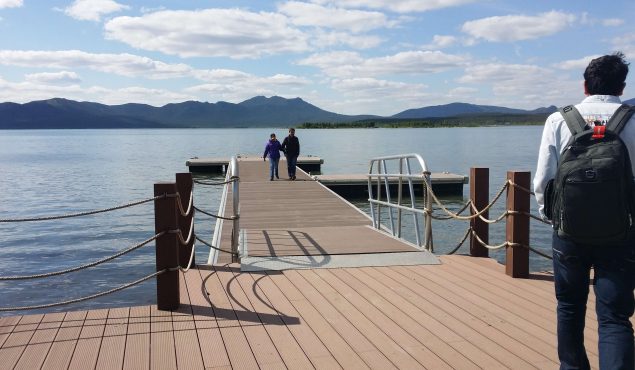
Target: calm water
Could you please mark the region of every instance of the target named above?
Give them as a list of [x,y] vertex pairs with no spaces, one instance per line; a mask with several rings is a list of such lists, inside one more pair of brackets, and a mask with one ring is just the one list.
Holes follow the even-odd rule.
[[[184,162],[191,157],[227,157],[233,154],[260,154],[271,131],[283,137],[286,133],[283,129],[181,129],[175,130],[60,130],[0,131],[0,219],[53,215],[97,209],[152,197],[154,182],[173,180],[176,172],[188,172]],[[371,157],[404,153],[420,153],[433,172],[445,171],[468,175],[470,167],[490,167],[490,190],[493,196],[503,184],[507,170],[534,170],[542,127],[520,127],[446,128],[426,129],[298,130],[303,155],[310,154],[324,158],[323,173],[366,173]],[[3,276],[32,274],[59,270],[87,263],[113,254],[152,236],[154,231],[152,202],[136,207],[94,216],[54,221],[0,224],[0,270]],[[45,304],[97,293],[143,277],[154,271],[154,248],[151,244],[123,257],[91,269],[48,279],[0,283],[3,300],[0,307]],[[63,307],[57,310],[72,310],[101,307],[150,304],[155,302],[155,286],[152,280],[135,287],[95,300]],[[459,221],[433,222],[435,251],[441,254],[455,247],[468,225]],[[211,212],[217,212],[220,189],[197,186],[194,191],[197,206]],[[532,220],[532,245],[546,250],[549,242],[549,228]],[[213,224],[212,219],[202,216],[196,219],[197,234],[207,240],[211,239]],[[490,228],[490,244],[498,244],[504,240],[504,225],[498,224]],[[444,198],[446,205],[456,210],[467,200],[469,189],[466,185],[464,197]],[[550,269],[549,261],[532,255],[531,270]],[[198,262],[207,260],[207,247],[197,246]],[[504,203],[500,202],[490,213],[491,218],[503,213]],[[354,201],[361,209],[368,210],[366,201]],[[501,253],[490,253],[494,257],[502,261]],[[406,233],[406,238],[413,239],[412,231]],[[214,177],[198,176],[203,180]],[[537,212],[533,201],[532,212]]]

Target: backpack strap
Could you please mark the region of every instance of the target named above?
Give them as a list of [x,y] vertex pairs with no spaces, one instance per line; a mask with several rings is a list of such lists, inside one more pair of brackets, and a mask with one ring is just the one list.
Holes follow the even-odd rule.
[[618,135],[622,130],[631,117],[635,112],[635,107],[626,104],[622,104],[614,113],[609,121],[606,125],[607,129],[612,131]]
[[574,136],[588,129],[586,122],[577,109],[573,105],[569,105],[559,109],[559,111],[562,115],[568,127],[571,132],[572,136]]

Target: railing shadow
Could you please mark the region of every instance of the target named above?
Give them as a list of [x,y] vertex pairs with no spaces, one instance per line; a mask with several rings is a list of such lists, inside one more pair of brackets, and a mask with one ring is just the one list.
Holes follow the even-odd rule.
[[[258,323],[270,325],[299,325],[300,321],[298,317],[290,316],[283,313],[270,304],[267,299],[259,293],[257,287],[259,282],[264,276],[254,281],[251,285],[251,290],[256,298],[264,305],[270,308],[275,314],[254,311],[252,308],[247,307],[236,298],[233,289],[243,289],[242,286],[234,284],[237,278],[241,273],[239,267],[231,266],[200,266],[198,270],[210,272],[203,279],[200,288],[200,292],[210,306],[190,305],[194,314],[202,316],[214,317],[218,319],[238,320]],[[225,291],[232,304],[241,309],[232,308],[232,309],[217,307],[212,301],[206,289],[206,285],[209,279],[215,276],[216,272],[229,272],[233,273],[232,278],[225,284]],[[267,272],[267,276],[278,272],[271,272]]]

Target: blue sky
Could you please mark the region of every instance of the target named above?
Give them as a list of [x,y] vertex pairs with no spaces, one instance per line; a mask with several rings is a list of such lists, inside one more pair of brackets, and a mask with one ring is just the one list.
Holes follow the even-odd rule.
[[[56,97],[110,104],[145,103],[157,106],[187,100],[240,102],[257,95],[299,97],[324,109],[345,114],[393,115],[406,109],[457,102],[503,106],[528,109],[574,103],[583,98],[582,73],[591,58],[619,50],[635,62],[635,0],[618,0],[608,3],[596,1],[563,1],[379,0],[226,1],[0,0],[0,100],[22,103]],[[635,67],[633,63],[623,98],[635,98]]]

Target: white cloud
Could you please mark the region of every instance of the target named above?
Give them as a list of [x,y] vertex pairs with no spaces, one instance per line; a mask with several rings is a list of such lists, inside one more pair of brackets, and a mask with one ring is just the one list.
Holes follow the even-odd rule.
[[149,78],[160,79],[189,76],[192,70],[189,66],[182,64],[170,64],[131,54],[104,54],[89,53],[77,50],[49,51],[40,51],[0,50],[0,65],[9,65],[27,67],[52,68],[64,69],[83,68],[126,76],[141,76]]
[[26,81],[31,82],[36,84],[53,85],[62,85],[77,84],[81,82],[81,79],[77,73],[73,72],[65,71],[59,72],[49,72],[29,74],[25,75]]
[[278,10],[289,17],[292,23],[299,26],[310,26],[349,30],[356,33],[384,27],[389,27],[393,25],[386,17],[383,13],[372,11],[351,10],[347,9],[321,6],[321,5],[295,1],[289,1],[279,5]]
[[0,0],[0,9],[4,8],[21,7],[23,6],[23,0]]
[[204,97],[208,100],[220,100],[232,102],[239,102],[257,95],[273,95],[294,97],[299,95],[293,92],[308,86],[311,82],[305,78],[291,75],[281,74],[265,77],[261,77],[237,71],[225,70],[208,70],[197,73],[199,79],[209,82],[204,84],[188,87],[184,91],[191,94]]
[[616,18],[612,18],[610,19],[605,19],[601,21],[603,26],[611,27],[623,25],[625,21],[622,19]]
[[195,96],[173,92],[161,89],[150,89],[142,87],[128,87],[117,89],[106,88],[99,86],[93,86],[86,88],[80,87],[79,85],[59,86],[44,84],[40,84],[29,81],[19,82],[10,82],[0,78],[0,101],[9,101],[19,103],[24,103],[36,100],[43,100],[58,97],[80,101],[88,101],[97,102],[105,104],[121,104],[133,102],[139,102],[159,106],[170,103],[196,99]]
[[385,9],[394,12],[402,13],[421,12],[444,8],[457,6],[474,2],[477,0],[312,0],[312,2],[320,4],[332,4],[340,7],[353,8]]
[[564,105],[576,102],[583,97],[581,80],[572,80],[560,74],[556,74],[554,70],[534,65],[508,64],[484,64],[471,66],[466,69],[464,75],[458,79],[458,83],[475,84],[480,87],[485,86],[491,89],[494,95],[491,100],[496,102],[496,105],[500,105],[512,107],[533,109],[542,104],[549,105]]
[[464,23],[461,30],[476,39],[482,39],[492,42],[512,42],[522,40],[534,39],[554,34],[562,30],[573,23],[576,19],[575,15],[554,11],[531,16],[517,15],[497,16],[485,18]]
[[448,35],[434,35],[433,38],[432,42],[423,46],[424,49],[439,49],[448,47],[453,45],[458,41],[457,37]]
[[313,38],[310,43],[318,48],[325,48],[331,46],[343,45],[355,49],[367,49],[375,47],[381,44],[383,41],[382,37],[371,35],[357,35],[344,32],[325,32],[318,30],[312,34]]
[[322,103],[324,108],[334,111],[349,114],[366,114],[369,112],[387,112],[383,114],[394,114],[406,109],[423,105],[423,102],[430,99],[431,94],[425,91],[428,86],[421,84],[400,82],[369,78],[352,78],[348,79],[336,79],[332,80],[330,86],[334,90],[342,94],[341,98]]
[[611,40],[613,46],[613,50],[623,52],[628,60],[635,61],[635,34],[630,33],[620,37],[616,37]]
[[574,70],[583,71],[587,67],[591,60],[599,57],[602,55],[592,55],[590,56],[585,56],[585,57],[573,60],[569,60],[563,61],[554,65],[556,68],[564,70]]
[[100,21],[102,16],[123,10],[129,9],[129,7],[112,0],[75,0],[71,5],[64,9],[64,13],[71,17],[79,20]]
[[313,55],[297,63],[321,68],[327,75],[340,78],[363,77],[374,77],[383,75],[406,74],[423,74],[440,72],[464,65],[466,61],[465,57],[447,54],[437,51],[407,51],[388,56],[364,59],[356,53],[346,52]]
[[478,93],[479,90],[477,88],[465,87],[458,87],[451,89],[448,93],[448,97],[455,98],[471,98]]
[[208,9],[195,11],[160,11],[143,15],[139,17],[117,17],[105,23],[105,34],[107,39],[120,41],[139,49],[150,50],[183,57],[206,56],[210,57],[255,58],[265,55],[300,52],[308,49],[308,35],[288,24],[288,18],[280,14],[264,12],[257,13],[239,9]]

